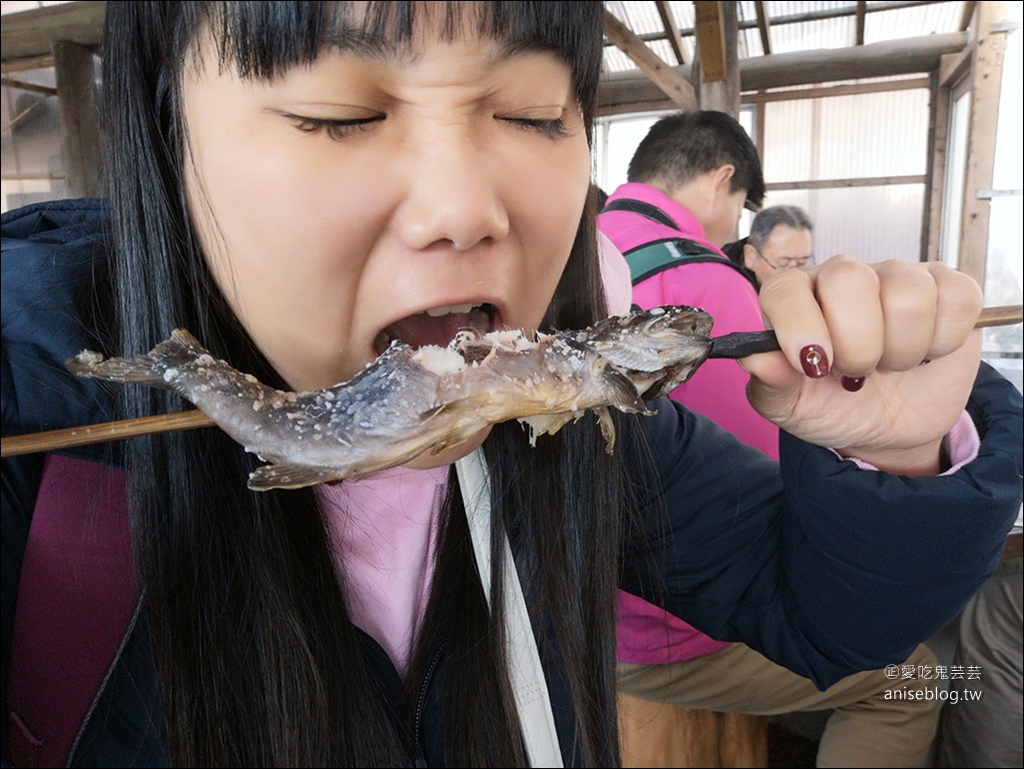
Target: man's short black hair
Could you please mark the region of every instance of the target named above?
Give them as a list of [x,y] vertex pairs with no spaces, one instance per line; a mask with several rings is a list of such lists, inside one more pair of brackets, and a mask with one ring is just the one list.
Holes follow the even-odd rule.
[[664,117],[653,125],[635,152],[628,169],[628,182],[647,182],[658,180],[672,188],[677,188],[708,172],[728,163],[736,168],[730,183],[730,191],[734,193],[742,189],[747,191],[746,207],[758,210],[764,200],[765,184],[756,147],[741,125],[728,114],[715,111],[678,112]]

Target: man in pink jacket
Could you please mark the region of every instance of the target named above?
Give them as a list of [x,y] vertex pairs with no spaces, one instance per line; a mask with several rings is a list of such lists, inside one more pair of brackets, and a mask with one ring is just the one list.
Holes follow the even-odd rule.
[[[703,308],[714,317],[714,335],[764,329],[756,288],[742,268],[725,256],[720,248],[731,238],[744,206],[758,210],[766,190],[756,149],[740,124],[724,113],[705,111],[669,115],[654,125],[637,149],[628,169],[629,181],[610,194],[596,224],[630,263],[633,284],[632,301],[642,308],[680,304]],[[894,700],[887,686],[896,683],[879,670],[855,674],[820,693],[809,680],[784,669],[745,645],[720,642],[635,596],[620,591],[618,607],[619,688],[629,695],[691,708],[770,715],[797,711],[835,709],[821,737],[818,766],[922,766],[937,727],[938,699]],[[734,360],[709,360],[669,397],[710,418],[747,443],[778,460],[778,429],[754,411],[745,395],[748,376]],[[934,670],[938,660],[921,644],[903,666]]]

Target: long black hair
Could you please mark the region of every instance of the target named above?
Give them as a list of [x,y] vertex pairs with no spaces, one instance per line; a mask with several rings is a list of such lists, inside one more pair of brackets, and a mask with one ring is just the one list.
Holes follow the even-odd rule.
[[[349,618],[316,500],[310,489],[253,494],[245,485],[256,460],[218,430],[204,430],[136,440],[127,449],[135,500],[133,537],[162,689],[170,762],[179,765],[220,766],[321,765],[396,766],[412,762],[413,730],[386,705],[370,669],[361,635]],[[113,213],[112,277],[116,301],[115,345],[124,356],[146,351],[180,325],[189,328],[217,355],[270,384],[284,385],[229,309],[207,269],[190,222],[184,192],[185,135],[181,97],[182,70],[200,29],[211,29],[223,63],[237,68],[242,77],[267,79],[316,58],[338,25],[353,25],[348,3],[312,2],[136,2],[107,3],[103,50],[103,101],[107,178]],[[531,448],[518,425],[498,425],[484,446],[491,473],[494,517],[510,534],[536,627],[549,628],[540,653],[560,660],[576,721],[574,760],[589,766],[619,763],[614,698],[614,592],[617,584],[618,478],[592,420],[582,420]],[[407,680],[414,689],[443,639],[445,752],[450,765],[507,766],[527,763],[506,671],[500,611],[490,615],[479,583],[457,486],[450,482],[432,594]],[[464,21],[511,45],[553,51],[571,66],[589,140],[595,108],[602,42],[601,3],[549,2],[440,3],[445,33],[456,37]],[[548,328],[583,327],[604,314],[591,197],[581,216],[570,258],[544,322]],[[357,19],[363,40],[409,40],[421,2],[368,3]],[[122,406],[126,418],[176,410],[186,405],[167,393],[125,387]],[[501,607],[500,570],[494,569],[492,597]],[[497,525],[491,553],[500,553]]]

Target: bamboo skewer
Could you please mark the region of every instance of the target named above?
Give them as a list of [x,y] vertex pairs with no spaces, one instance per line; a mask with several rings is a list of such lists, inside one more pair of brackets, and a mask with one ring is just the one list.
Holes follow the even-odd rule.
[[129,419],[2,438],[2,457],[6,457],[37,452],[42,452],[140,436],[207,427],[215,425],[214,421],[197,409],[134,419]]
[[[116,421],[2,438],[0,442],[0,457],[8,457],[38,452],[42,452],[140,436],[208,427],[216,424],[198,409],[162,415]],[[740,332],[715,338],[719,352],[712,357],[743,357],[748,354],[780,349],[773,333],[775,332]],[[974,327],[979,328],[1016,324],[1024,321],[1024,307],[1020,305],[985,307]]]

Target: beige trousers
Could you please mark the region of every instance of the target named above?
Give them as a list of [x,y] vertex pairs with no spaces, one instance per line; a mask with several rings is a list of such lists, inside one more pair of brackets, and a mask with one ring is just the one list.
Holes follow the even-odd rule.
[[[833,709],[820,741],[817,764],[823,767],[922,767],[937,727],[940,703],[939,699],[911,699],[913,690],[934,688],[936,681],[917,678],[888,678],[881,669],[851,675],[821,692],[809,680],[773,662],[744,644],[735,643],[717,652],[690,660],[663,665],[646,666],[620,662],[618,666],[618,690],[634,697],[694,709],[768,715]],[[938,660],[921,644],[903,664],[934,668]]]

